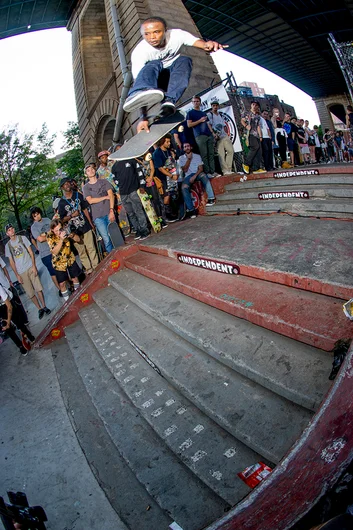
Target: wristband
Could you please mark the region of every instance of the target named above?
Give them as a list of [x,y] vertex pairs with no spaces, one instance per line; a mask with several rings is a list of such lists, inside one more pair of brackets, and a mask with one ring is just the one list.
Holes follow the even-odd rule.
[[110,211],[114,211],[114,208],[110,208]]

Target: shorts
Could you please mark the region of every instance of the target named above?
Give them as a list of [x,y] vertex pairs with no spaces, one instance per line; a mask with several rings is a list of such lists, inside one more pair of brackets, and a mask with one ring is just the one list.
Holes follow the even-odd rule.
[[43,288],[39,278],[39,277],[38,273],[37,276],[34,275],[32,267],[31,267],[22,273],[20,275],[22,279],[22,285],[25,291],[29,298],[33,298],[37,292],[43,291]]
[[295,141],[293,139],[289,138],[287,138],[287,141],[288,149],[290,152],[294,152],[295,148]]
[[310,154],[310,152],[309,148],[307,144],[300,144],[301,152],[303,154]]
[[52,264],[52,258],[51,254],[42,258],[41,259],[43,264],[44,264],[48,271],[51,277],[56,275],[56,272]]
[[70,278],[77,278],[81,273],[82,272],[80,267],[79,266],[76,261],[71,265],[72,266],[67,267],[66,271],[61,271],[55,270],[55,274],[58,281],[60,283],[64,282]]

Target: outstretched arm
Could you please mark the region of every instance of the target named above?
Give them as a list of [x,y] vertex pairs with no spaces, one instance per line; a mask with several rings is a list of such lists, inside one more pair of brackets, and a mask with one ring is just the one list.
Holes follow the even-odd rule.
[[195,47],[202,49],[207,52],[214,52],[230,47],[227,45],[222,45],[219,43],[215,41],[205,41],[201,39],[197,39],[193,45]]

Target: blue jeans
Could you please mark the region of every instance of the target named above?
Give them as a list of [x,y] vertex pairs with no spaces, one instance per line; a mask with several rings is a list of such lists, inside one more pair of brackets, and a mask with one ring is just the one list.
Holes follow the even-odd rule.
[[188,86],[192,68],[192,60],[190,57],[180,56],[168,68],[164,69],[162,61],[158,60],[153,60],[146,63],[139,73],[132,87],[129,92],[128,96],[140,90],[153,89],[159,88],[158,84],[158,80],[162,70],[168,70],[170,74],[168,86],[165,92],[165,96],[175,103],[179,100],[185,90]]
[[108,232],[109,219],[107,214],[106,216],[94,219],[94,223],[97,229],[103,240],[107,253],[109,253],[113,250],[113,246]]
[[[195,174],[195,173],[187,176],[183,181],[181,186],[185,204],[188,211],[190,211],[194,209],[193,201],[192,200],[190,190],[192,184],[190,184],[190,180]],[[196,178],[194,182],[200,181],[203,185],[208,196],[208,199],[214,199],[215,197],[211,184],[205,173],[201,172]]]

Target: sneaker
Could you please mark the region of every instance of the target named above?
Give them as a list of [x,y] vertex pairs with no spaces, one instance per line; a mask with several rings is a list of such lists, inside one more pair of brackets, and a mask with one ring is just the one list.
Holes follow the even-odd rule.
[[51,310],[45,306],[43,309],[44,313],[48,315],[51,313]]
[[215,204],[215,199],[208,199],[206,204],[207,206],[211,206]]
[[164,92],[159,89],[148,89],[146,90],[140,90],[135,92],[127,97],[123,106],[123,110],[126,112],[132,112],[143,107],[147,106],[151,106],[162,101],[164,97]]
[[190,211],[187,211],[186,213],[186,217],[192,219],[197,217],[197,213],[195,209],[194,209]]
[[179,220],[177,219],[179,218],[174,218],[174,217],[172,218],[167,218],[166,221],[168,224],[173,223]]
[[138,240],[141,239],[142,236],[141,235],[139,232],[136,232],[136,234],[134,238],[134,240]]
[[253,171],[253,175],[254,174],[266,173],[266,170],[261,169],[257,169],[259,170]]
[[61,290],[58,291],[59,297],[62,297],[63,296]]
[[176,107],[174,103],[170,100],[166,99],[161,105],[160,113],[161,117],[166,117],[171,115],[175,113],[176,111]]
[[222,176],[222,175],[216,172],[213,173],[213,178],[217,177]]
[[24,357],[28,355],[28,350],[22,345],[21,344],[20,351],[21,355]]
[[208,179],[212,179],[215,178],[215,174],[211,174],[210,173],[206,174],[208,178]]
[[42,308],[40,309],[39,309],[38,313],[38,317],[40,321],[43,317],[44,315],[44,309]]
[[166,222],[162,221],[161,224],[162,229],[164,229],[168,227],[168,224]]
[[245,175],[244,174],[243,181],[246,181],[247,180],[247,176]]
[[242,166],[244,173],[249,174],[250,172],[250,167],[244,164]]
[[140,237],[140,241],[144,240],[150,236],[150,232],[147,232],[143,233]]

